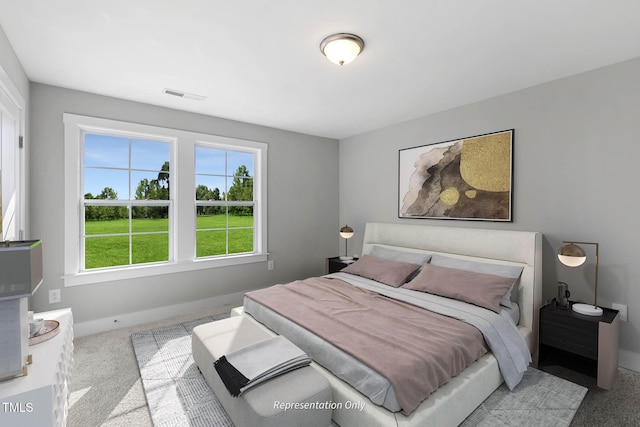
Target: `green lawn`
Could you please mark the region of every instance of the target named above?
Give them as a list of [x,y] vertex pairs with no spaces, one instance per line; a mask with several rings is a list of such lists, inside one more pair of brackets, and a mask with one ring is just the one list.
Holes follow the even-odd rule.
[[[253,216],[228,216],[229,225],[228,236],[228,252],[227,248],[227,232],[226,227],[227,217],[223,215],[197,216],[196,223],[196,257],[202,257],[251,252],[253,251]],[[129,223],[127,219],[100,221],[86,221],[85,226],[85,232],[87,236],[103,234],[127,234],[122,236],[101,236],[85,238],[85,268],[89,269],[123,265],[129,265]],[[155,233],[153,234],[133,234],[131,242],[131,263],[136,264],[167,261],[169,256],[168,247],[168,219],[132,219],[131,226],[133,233]]]

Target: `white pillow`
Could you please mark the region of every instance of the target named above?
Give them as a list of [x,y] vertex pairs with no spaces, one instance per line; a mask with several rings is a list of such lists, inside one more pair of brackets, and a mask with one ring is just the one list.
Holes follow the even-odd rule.
[[374,246],[372,250],[371,255],[376,257],[381,258],[397,261],[405,262],[413,264],[423,265],[427,263],[432,258],[432,254],[409,252],[391,249],[379,246]]

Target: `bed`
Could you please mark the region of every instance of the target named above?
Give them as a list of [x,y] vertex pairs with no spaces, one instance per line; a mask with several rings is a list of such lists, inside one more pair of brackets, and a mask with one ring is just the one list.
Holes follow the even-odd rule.
[[[242,315],[255,318],[273,333],[284,335],[307,351],[314,360],[313,366],[329,379],[333,393],[333,418],[341,427],[358,426],[410,426],[425,425],[456,426],[462,421],[505,380],[493,352],[486,353],[432,393],[414,409],[406,413],[395,406],[400,398],[400,389],[396,394],[393,387],[383,393],[371,389],[371,385],[349,384],[339,377],[350,380],[352,368],[346,373],[341,371],[342,358],[351,358],[349,354],[333,353],[326,350],[327,343],[307,331],[302,327],[246,296]],[[541,233],[534,232],[397,224],[371,223],[366,225],[362,255],[378,254],[382,251],[444,258],[465,263],[480,263],[506,269],[517,268],[520,273],[509,298],[515,303],[517,326],[515,330],[534,364],[537,357],[537,317],[541,302]],[[336,273],[321,279],[326,281],[331,278],[350,281],[368,282],[358,277],[353,278],[347,273]],[[375,382],[380,380],[368,372],[366,366],[353,369],[364,369],[364,377],[373,377],[376,387],[386,387]],[[333,365],[335,374],[323,367]],[[505,363],[500,361],[503,371]]]

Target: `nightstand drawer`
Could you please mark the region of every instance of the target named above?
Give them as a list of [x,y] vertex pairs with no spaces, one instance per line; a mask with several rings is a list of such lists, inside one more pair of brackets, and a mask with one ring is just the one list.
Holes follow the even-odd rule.
[[339,271],[357,260],[359,258],[354,258],[351,260],[343,260],[339,257],[326,258],[326,273],[334,273]]
[[590,322],[583,322],[577,319],[569,318],[565,316],[559,320],[553,313],[546,313],[541,317],[540,324],[540,343],[547,345],[592,359],[598,359],[598,324]]

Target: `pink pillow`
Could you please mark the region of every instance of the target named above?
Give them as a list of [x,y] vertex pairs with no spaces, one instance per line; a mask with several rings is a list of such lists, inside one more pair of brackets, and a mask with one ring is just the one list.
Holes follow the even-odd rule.
[[354,263],[341,270],[343,272],[360,276],[380,282],[394,287],[398,287],[404,284],[408,279],[421,265],[385,259],[367,255],[364,255]]
[[509,290],[514,282],[513,278],[499,276],[488,274],[437,266],[429,264],[425,264],[418,275],[412,280],[403,286],[403,288],[415,290],[455,299],[483,307],[498,313],[501,299]]

